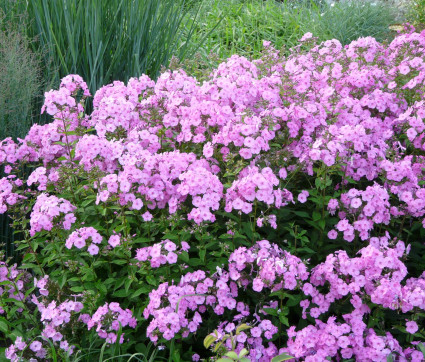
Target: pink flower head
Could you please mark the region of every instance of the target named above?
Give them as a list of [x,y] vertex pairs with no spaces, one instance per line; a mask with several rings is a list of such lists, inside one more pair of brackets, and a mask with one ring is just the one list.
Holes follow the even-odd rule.
[[351,207],[356,209],[360,207],[362,203],[361,199],[359,198],[353,198],[351,201]]
[[153,217],[151,213],[147,211],[148,212],[146,212],[143,214],[142,215],[143,220],[146,221],[150,221],[154,218]]
[[42,346],[41,342],[37,341],[33,341],[30,345],[29,349],[30,348],[33,352],[39,352],[42,347]]
[[336,239],[338,235],[337,231],[335,230],[330,230],[327,235],[328,235],[328,238],[332,240]]
[[312,38],[313,34],[310,32],[308,32],[304,34],[303,37],[299,40],[302,42],[306,41]]
[[281,168],[279,171],[279,177],[284,180],[285,178],[286,180],[287,174],[287,170],[285,168]]
[[298,201],[301,203],[305,203],[307,200],[308,195],[309,197],[309,192],[305,190],[303,190],[298,196]]
[[187,252],[188,250],[189,252],[190,246],[187,242],[183,241],[182,240],[181,245],[182,250]]
[[164,249],[170,252],[175,251],[177,248],[176,244],[171,241],[167,239],[166,241],[165,239]]
[[97,245],[93,244],[92,244],[88,247],[87,251],[88,251],[90,255],[97,255],[99,252],[99,247]]
[[410,321],[406,323],[406,331],[409,333],[414,334],[418,331],[418,327],[417,323],[413,321]]
[[109,245],[110,245],[114,248],[119,245],[120,245],[120,236],[118,235],[112,235],[109,239],[108,241]]

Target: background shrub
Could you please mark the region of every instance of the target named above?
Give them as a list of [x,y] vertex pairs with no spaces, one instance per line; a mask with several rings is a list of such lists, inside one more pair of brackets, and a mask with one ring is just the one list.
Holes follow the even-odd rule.
[[24,33],[24,25],[18,24],[25,24],[26,20],[21,14],[14,14],[13,9],[4,9],[0,8],[0,135],[1,139],[8,137],[23,137],[26,133],[31,123],[32,107],[35,99],[39,94],[41,87],[39,54],[35,53],[30,49],[31,45],[31,40]]
[[[40,53],[31,51],[31,40],[26,35],[27,16],[19,10],[17,2],[1,0],[0,5],[0,138],[13,137],[16,141],[17,137],[23,138],[32,124],[32,118],[42,100],[41,93],[43,82],[41,75],[41,58]],[[13,255],[14,245],[13,247],[14,234],[9,225],[10,221],[6,215],[0,215],[0,235],[2,246],[7,255]],[[3,169],[0,177],[4,176]]]
[[407,20],[419,30],[421,30],[425,28],[425,0],[412,0],[408,2],[407,3]]

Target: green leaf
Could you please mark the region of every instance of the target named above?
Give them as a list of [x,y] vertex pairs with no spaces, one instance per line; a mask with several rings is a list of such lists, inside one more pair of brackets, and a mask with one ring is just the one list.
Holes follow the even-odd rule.
[[186,263],[190,262],[189,261],[189,254],[187,252],[183,251],[180,255],[180,257],[179,255],[180,259]]
[[[302,296],[300,295],[293,295],[285,293],[285,295],[288,299],[285,304],[286,306],[290,307],[298,305],[302,298]],[[304,248],[307,249],[309,248]]]
[[168,233],[164,235],[163,238],[164,239],[168,239],[172,241],[175,240],[179,240],[179,236],[177,234],[173,233]]
[[105,260],[98,260],[91,265],[96,268],[106,264],[107,264],[109,263]]
[[229,337],[229,335],[225,335],[222,340],[219,343],[218,342],[214,348],[214,350],[213,350],[215,354],[218,351],[222,345]]
[[154,276],[150,275],[147,275],[146,279],[148,283],[154,286],[156,286],[157,282]]
[[120,289],[122,290],[119,290],[113,293],[113,296],[118,297],[126,297],[128,296],[128,292],[126,290]]
[[125,283],[125,289],[127,293],[129,289],[131,284],[132,284],[132,280],[131,279],[127,279]]
[[215,342],[217,338],[213,335],[209,335],[205,337],[204,342],[204,346],[207,350],[211,345],[211,344]]
[[9,329],[9,327],[7,322],[4,318],[0,318],[0,331],[7,335],[7,333]]
[[238,360],[239,359],[237,354],[233,351],[230,351],[226,353],[225,356],[231,358],[235,360]]
[[425,345],[422,343],[420,343],[419,342],[418,347],[423,354],[424,358],[425,356]]
[[84,201],[81,203],[81,205],[83,208],[87,206],[95,200],[93,199],[89,199]]
[[33,287],[29,289],[25,292],[25,298],[29,298],[28,297],[35,289],[35,287]]
[[321,219],[322,216],[320,215],[322,214],[316,211],[315,212],[314,210],[313,215],[312,217],[313,221],[317,221]]
[[137,290],[132,294],[130,298],[134,298],[142,294],[146,294],[150,289],[145,286],[143,287],[142,287]]
[[246,356],[249,352],[246,348],[243,348],[239,354],[239,358]]
[[111,262],[118,265],[122,265],[127,264],[127,261],[122,259],[116,259],[118,260],[114,260]]
[[263,308],[264,311],[268,314],[273,316],[277,316],[278,314],[277,310],[273,308]]
[[322,182],[320,178],[316,178],[315,180],[315,184],[316,188],[320,189],[322,185]]
[[135,239],[131,242],[134,244],[135,243],[139,244],[137,243],[149,243],[150,241],[150,239],[148,238],[142,237],[140,237]]
[[190,258],[188,262],[189,265],[192,266],[198,266],[202,264],[203,264],[201,260],[197,258]]
[[294,214],[303,218],[307,218],[310,219],[310,215],[306,212],[302,211],[292,211]]
[[249,329],[250,329],[253,327],[246,324],[241,324],[243,325],[238,326],[236,330],[236,335],[237,335],[242,331]]
[[281,313],[280,312],[279,317],[280,322],[288,327],[289,327],[289,324],[288,319],[285,314]]
[[288,355],[289,354],[283,353],[278,356],[274,357],[272,360],[272,362],[277,362],[286,361],[294,358],[296,358]]
[[62,278],[61,276],[59,284],[61,288],[63,288],[67,280],[67,274],[65,273],[63,273]]

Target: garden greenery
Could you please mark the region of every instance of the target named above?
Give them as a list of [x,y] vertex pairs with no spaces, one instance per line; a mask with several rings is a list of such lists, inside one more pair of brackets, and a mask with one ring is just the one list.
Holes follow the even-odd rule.
[[397,10],[387,2],[380,0],[373,1],[367,0],[322,1],[318,0],[230,0],[226,1],[216,0],[202,0],[201,5],[201,11],[187,11],[186,18],[196,17],[190,42],[198,44],[201,37],[205,38],[199,51],[206,57],[211,52],[216,53],[223,59],[235,54],[249,58],[257,58],[261,52],[263,38],[271,41],[278,50],[284,47],[287,53],[305,33],[311,32],[322,41],[337,39],[344,45],[360,37],[373,36],[379,41],[391,39],[392,35],[388,27],[396,22]]
[[[180,38],[180,29],[185,14],[184,1],[152,0],[131,1],[127,0],[112,0],[108,1],[94,0],[89,2],[69,0],[59,1],[35,0],[27,3],[25,10],[33,21],[28,28],[28,32],[38,40],[38,46],[47,50],[45,51],[46,75],[51,81],[59,76],[64,76],[70,73],[78,73],[86,79],[89,87],[92,91],[116,79],[126,81],[132,76],[138,76],[144,73],[154,78],[158,75],[162,66],[167,65],[172,55],[177,55],[181,60],[185,57],[187,49],[185,44]],[[190,23],[184,23],[188,30],[185,41],[190,41],[192,24],[196,19],[196,14]]]
[[3,8],[4,4],[0,3],[0,137],[3,139],[9,136],[15,139],[26,135],[31,125],[31,118],[34,104],[41,89],[41,70],[40,53],[32,52],[31,48],[33,41],[25,35],[23,30],[26,23],[26,19]]
[[412,0],[407,2],[407,12],[408,16],[407,17],[408,21],[412,23],[416,28],[420,29],[424,29],[425,27],[425,1],[423,0]]
[[[337,39],[320,43],[308,32],[287,57],[265,42],[263,56],[253,62],[236,54],[218,66],[202,84],[182,70],[164,71],[155,82],[146,75],[105,85],[94,94],[92,114],[85,113],[85,103],[91,92],[78,74],[64,77],[58,90],[47,91],[42,111],[54,117],[51,124],[33,126],[23,140],[4,139],[0,146],[0,157],[7,175],[0,180],[0,212],[9,212],[15,228],[24,235],[16,245],[23,257],[18,266],[3,260],[0,267],[0,331],[8,360],[121,360],[145,358],[151,341],[158,347],[155,356],[173,361],[206,360],[274,361],[295,358],[299,360],[420,361],[424,359],[425,241],[425,121],[425,34],[408,29],[389,44],[381,44],[371,37],[361,38],[344,47]],[[22,177],[23,167],[31,170],[29,177]]]

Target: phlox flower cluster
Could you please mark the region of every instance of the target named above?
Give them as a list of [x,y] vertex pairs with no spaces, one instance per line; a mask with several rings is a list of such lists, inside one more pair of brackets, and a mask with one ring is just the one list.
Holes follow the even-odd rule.
[[43,114],[45,110],[50,115],[54,116],[61,111],[66,111],[72,109],[76,107],[76,103],[75,99],[76,93],[80,90],[82,90],[84,98],[90,96],[90,93],[86,83],[84,81],[81,76],[77,75],[68,75],[62,79],[59,90],[52,90],[45,93],[45,101],[41,111]]
[[[55,183],[59,177],[54,166],[61,165],[57,158],[68,157],[70,143],[75,149],[75,159],[88,171],[97,168],[105,173],[99,189],[98,202],[110,200],[135,210],[169,207],[171,214],[180,208],[189,195],[194,206],[186,215],[197,223],[215,220],[214,211],[219,210],[221,199],[225,200],[225,209],[250,213],[254,199],[280,208],[293,200],[291,192],[278,186],[272,167],[261,168],[255,163],[270,150],[271,141],[281,143],[286,175],[300,166],[308,175],[313,175],[313,163],[322,162],[329,167],[339,165],[348,178],[375,180],[381,175],[390,175],[389,180],[404,179],[402,185],[385,186],[391,194],[407,188],[422,189],[416,175],[424,163],[423,157],[405,164],[409,156],[402,151],[392,157],[399,144],[403,148],[398,137],[401,130],[408,131],[411,142],[417,142],[413,132],[421,132],[421,117],[425,105],[418,100],[411,108],[392,84],[399,81],[399,76],[408,77],[421,71],[424,66],[416,48],[422,46],[424,34],[402,34],[387,47],[368,37],[352,42],[345,50],[336,39],[312,47],[308,53],[295,52],[288,58],[279,58],[278,53],[268,46],[269,57],[275,62],[267,72],[262,71],[263,60],[251,62],[235,55],[216,69],[208,80],[201,84],[182,71],[164,72],[155,83],[146,76],[131,79],[126,86],[120,81],[99,89],[94,98],[94,110],[91,116],[79,116],[82,105],[67,99],[80,90],[87,96],[87,87],[80,77],[73,75],[64,78],[59,90],[48,94],[45,106],[56,118],[52,124],[33,127],[25,139],[16,144],[12,141],[3,142],[0,154],[12,166],[18,161],[43,161],[45,167],[36,169],[27,184],[39,183],[38,190],[43,191],[48,181]],[[223,180],[218,177],[219,162],[233,158],[252,159],[253,165],[240,172],[230,189],[223,190]],[[61,122],[67,124],[70,131],[79,127],[94,127],[98,134],[75,134],[64,137]],[[425,209],[415,197],[407,212],[424,215]],[[367,238],[370,222],[358,221],[362,237]],[[408,88],[420,92],[422,82],[417,76]],[[405,64],[393,56],[399,52],[410,59]],[[186,154],[184,145],[194,146],[195,154]],[[304,202],[306,193],[299,195],[300,202]]]
[[[145,318],[153,317],[147,330],[147,334],[152,341],[157,342],[160,336],[170,341],[178,332],[184,337],[197,331],[203,321],[202,314],[211,309],[218,315],[222,315],[226,309],[236,312],[235,319],[236,321],[251,315],[248,305],[237,300],[240,290],[250,289],[258,293],[267,288],[272,291],[283,289],[294,290],[298,285],[298,280],[304,280],[308,278],[308,270],[301,260],[266,240],[261,240],[253,247],[248,249],[244,247],[239,248],[229,256],[228,271],[221,269],[209,276],[201,270],[184,275],[178,285],[169,285],[169,283],[163,283],[149,294],[150,301],[143,313]],[[271,339],[272,335],[278,331],[272,326],[265,333],[266,338]]]
[[[210,348],[212,349],[219,348],[225,352],[230,351],[234,351],[239,354],[245,347],[249,352],[247,358],[252,361],[267,362],[269,361],[278,354],[278,349],[273,342],[269,340],[278,332],[278,328],[273,325],[271,321],[267,319],[263,319],[254,312],[254,317],[255,321],[248,326],[249,328],[241,331],[237,331],[238,327],[242,327],[244,325],[227,321],[220,323],[218,327],[211,335],[216,338]],[[233,333],[233,338],[229,338],[229,333]]]
[[[64,161],[57,161],[60,157],[70,160],[70,144],[79,139],[78,134],[65,134],[66,130],[76,132],[77,128],[81,127],[85,128],[89,127],[83,106],[85,98],[90,95],[87,85],[79,75],[69,75],[61,80],[60,89],[47,92],[45,102],[42,109],[54,117],[54,122],[41,126],[36,124],[29,130],[28,134],[23,140],[19,140],[19,145],[15,144],[9,137],[5,140],[7,143],[0,153],[0,159],[5,158],[12,168],[17,165],[17,162],[43,162],[44,167],[49,165],[54,167],[60,165]],[[43,190],[45,186],[45,179],[43,175],[47,176],[52,183],[58,182],[58,176],[54,168],[53,175],[49,176],[50,168],[45,172],[38,170],[31,178],[29,183],[40,182],[39,190]],[[83,95],[78,105],[75,99],[80,89]]]
[[[100,338],[105,339],[107,343],[115,343],[117,340],[117,332],[122,328],[128,326],[132,328],[136,328],[137,322],[133,316],[131,310],[128,309],[124,310],[120,307],[119,303],[112,302],[110,303],[105,303],[103,306],[99,307],[93,315],[85,314],[80,315],[79,320],[80,320],[87,325],[88,330],[94,328]],[[124,343],[124,333],[122,333],[120,337],[119,343]]]
[[45,347],[49,348],[48,339],[54,343],[58,344],[59,348],[66,352],[69,356],[74,352],[75,346],[69,344],[61,332],[71,320],[72,316],[79,313],[83,308],[83,303],[70,300],[67,300],[59,304],[55,301],[52,301],[46,305],[43,300],[39,301],[34,294],[32,297],[32,301],[37,307],[41,315],[40,320],[43,324],[43,328],[41,335],[45,343]]
[[322,361],[328,358],[349,359],[354,358],[355,360],[369,362],[375,361],[382,362],[387,361],[388,355],[392,354],[404,361],[423,361],[424,358],[421,352],[412,348],[403,349],[395,338],[388,332],[383,336],[377,335],[372,328],[367,328],[367,325],[363,322],[361,314],[352,313],[344,315],[344,322],[337,322],[335,317],[329,317],[326,323],[316,319],[315,325],[310,325],[296,332],[295,327],[291,327],[288,331],[288,347],[280,350],[279,353],[285,352],[297,358],[307,362],[318,361]]
[[[230,279],[236,281],[246,288],[248,286],[257,292],[261,292],[265,288],[269,289],[273,292],[281,289],[294,290],[299,286],[298,283],[307,279],[309,274],[305,265],[299,258],[282,249],[266,240],[258,241],[255,246],[248,249],[244,246],[237,249],[230,255],[228,268]],[[254,264],[255,268],[251,268]]]
[[[309,314],[314,318],[318,318],[321,314],[326,313],[334,302],[350,296],[353,308],[370,310],[365,303],[369,300],[386,308],[406,312],[413,309],[413,305],[409,301],[414,299],[414,306],[423,307],[423,301],[424,293],[422,277],[418,280],[407,280],[404,287],[402,283],[407,274],[407,269],[401,259],[408,250],[402,241],[398,241],[394,247],[390,246],[388,237],[372,238],[369,245],[358,252],[359,256],[350,258],[344,250],[328,255],[325,262],[318,265],[312,269],[310,278],[302,287],[304,294],[311,297],[311,302],[307,300],[301,302],[304,317],[306,317],[306,311],[309,307]],[[326,292],[320,292],[323,286]],[[408,284],[413,287],[406,287]]]
[[43,296],[48,296],[49,294],[49,292],[47,288],[48,286],[49,277],[50,276],[46,275],[44,277],[38,280],[36,279],[38,278],[34,278],[34,284],[35,286],[38,290],[39,294]]
[[21,356],[22,356],[24,352],[32,356],[27,360],[34,361],[39,361],[37,358],[40,358],[41,362],[46,357],[47,353],[46,348],[43,347],[41,341],[34,341],[29,345],[25,342],[21,336],[18,336],[13,344],[8,347],[5,351],[5,357],[13,362],[18,362],[22,360]]
[[8,205],[11,206],[15,205],[18,201],[27,197],[25,197],[13,192],[14,189],[16,189],[16,186],[22,186],[22,181],[18,179],[14,180],[15,176],[11,175],[0,179],[0,214],[7,212]]
[[140,103],[140,98],[146,97],[148,92],[156,83],[144,75],[137,79],[134,78],[130,79],[127,86],[123,82],[117,81],[103,87],[97,91],[94,97],[93,104],[94,109],[92,115],[91,126],[95,127],[97,134],[103,138],[108,134],[113,134],[116,130],[121,128],[126,131],[130,131],[140,124],[140,115],[137,109]]
[[273,205],[277,208],[279,208],[286,205],[293,200],[292,194],[287,190],[278,188],[279,180],[274,174],[270,167],[266,167],[260,170],[257,166],[246,168],[239,173],[239,178],[233,182],[232,186],[227,191],[225,199],[226,199],[225,211],[230,212],[233,210],[239,210],[246,214],[253,212],[253,203],[258,200],[268,205]]
[[[341,205],[334,199],[328,203],[328,210],[333,213],[338,207],[340,211],[338,214],[341,220],[335,225],[337,231],[343,233],[343,239],[350,242],[354,239],[356,231],[361,240],[367,240],[370,236],[370,231],[374,229],[375,224],[383,224],[388,225],[391,218],[391,206],[389,202],[389,194],[385,188],[377,184],[373,186],[368,186],[364,191],[353,188],[340,196]],[[337,234],[335,230],[331,230],[330,233]],[[354,220],[352,222],[348,221],[351,216]]]
[[148,261],[151,268],[157,268],[165,264],[174,264],[177,262],[178,256],[181,252],[186,251],[186,252],[191,248],[187,242],[181,242],[180,248],[173,242],[167,239],[161,242],[148,247],[141,248],[136,250],[136,254],[135,259],[140,262],[144,262]]
[[120,141],[110,140],[94,135],[84,135],[78,142],[75,148],[75,155],[79,160],[80,163],[86,171],[96,168],[106,172],[114,172],[118,167],[118,159],[122,154],[124,147]]
[[156,207],[161,209],[167,206],[171,214],[175,213],[182,203],[190,196],[194,207],[187,215],[188,219],[192,219],[197,223],[204,221],[214,221],[215,217],[210,211],[219,209],[219,202],[222,197],[223,187],[215,173],[216,169],[204,160],[197,160],[194,153],[181,153],[177,151],[152,155],[145,150],[136,156],[137,150],[132,149],[131,152],[121,155],[126,166],[117,174],[108,174],[100,180],[100,190],[96,202],[106,202],[114,195],[118,196],[119,203],[123,205],[130,204],[130,209],[139,210],[146,204],[147,208],[152,209]]
[[32,237],[38,232],[45,230],[50,231],[54,226],[58,226],[66,230],[70,230],[72,224],[77,220],[73,212],[77,208],[68,201],[68,200],[44,193],[41,193],[38,197],[31,213],[30,226],[31,226],[30,233]]
[[[13,362],[22,361],[21,357],[24,356],[26,360],[33,361],[43,361],[47,356],[47,351],[51,348],[50,343],[56,345],[68,355],[70,355],[74,352],[75,346],[69,344],[62,333],[64,328],[70,323],[72,316],[78,314],[83,308],[83,303],[69,300],[59,303],[52,301],[48,303],[46,298],[49,294],[48,289],[49,277],[47,275],[38,280],[34,279],[34,285],[38,291],[39,297],[32,293],[26,297],[22,292],[14,293],[15,298],[19,298],[18,300],[27,304],[34,304],[40,315],[39,319],[42,325],[41,336],[40,340],[27,341],[23,341],[22,337],[18,336],[13,344],[8,347],[5,352],[5,357]],[[23,289],[23,280],[17,280],[14,284],[19,285],[19,288]],[[11,267],[12,274],[15,275],[17,271],[15,267]]]
[[97,244],[100,244],[102,241],[102,237],[97,230],[92,227],[84,227],[75,230],[70,234],[65,243],[65,246],[70,249],[74,246],[79,249],[88,246],[87,251],[92,255],[97,255],[99,252],[99,248]]
[[[422,100],[416,102],[397,118],[402,121],[407,129],[406,134],[409,140],[413,145],[416,149],[425,150],[425,142],[424,137],[425,125],[421,120],[425,118],[425,107],[424,109],[425,102]],[[423,61],[421,58],[416,58],[421,64],[422,68],[424,68]]]
[[[24,287],[29,275],[22,270],[18,269],[16,265],[9,266],[4,262],[0,260],[0,300],[8,298],[14,299],[18,301],[24,301],[26,300]],[[5,304],[1,303],[0,306],[0,315],[5,314]],[[20,312],[23,310],[19,307],[18,312]]]

